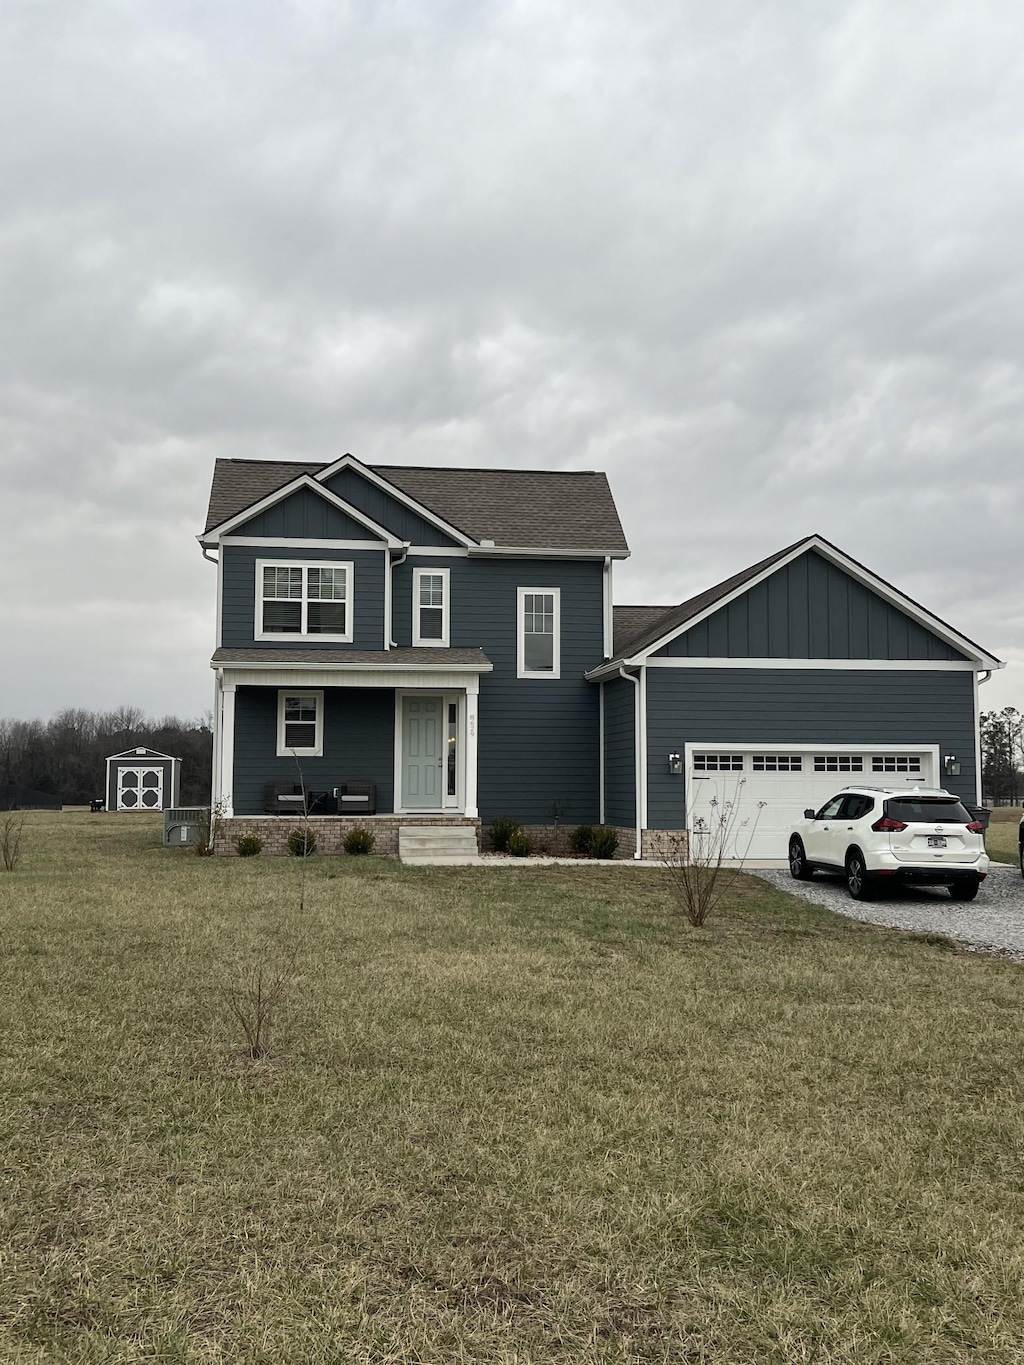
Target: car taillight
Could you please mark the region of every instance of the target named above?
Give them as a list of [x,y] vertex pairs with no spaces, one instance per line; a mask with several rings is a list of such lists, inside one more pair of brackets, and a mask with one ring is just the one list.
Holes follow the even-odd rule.
[[877,832],[897,832],[905,830],[908,827],[906,823],[896,820],[888,816],[884,816],[872,824],[871,829]]
[[980,821],[976,820],[967,824],[967,830],[974,833],[983,833],[985,828],[984,824]]

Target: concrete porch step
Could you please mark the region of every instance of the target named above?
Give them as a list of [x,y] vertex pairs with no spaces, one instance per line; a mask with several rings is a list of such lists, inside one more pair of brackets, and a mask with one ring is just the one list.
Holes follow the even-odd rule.
[[471,859],[476,860],[479,855],[475,826],[407,826],[403,825],[399,830],[398,836],[400,861],[404,863],[416,863],[428,865],[451,865]]

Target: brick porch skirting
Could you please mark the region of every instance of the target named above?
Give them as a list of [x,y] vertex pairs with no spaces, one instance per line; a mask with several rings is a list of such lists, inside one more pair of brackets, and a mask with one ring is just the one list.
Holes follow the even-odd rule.
[[469,826],[476,830],[478,847],[480,840],[480,820],[458,816],[394,816],[311,816],[306,819],[300,816],[259,815],[255,816],[237,816],[221,820],[214,846],[214,855],[236,857],[235,841],[241,834],[256,834],[263,842],[262,856],[288,855],[287,841],[293,830],[307,827],[316,836],[316,855],[342,855],[344,838],[352,828],[363,828],[375,836],[374,854],[398,856],[398,831],[401,826]]

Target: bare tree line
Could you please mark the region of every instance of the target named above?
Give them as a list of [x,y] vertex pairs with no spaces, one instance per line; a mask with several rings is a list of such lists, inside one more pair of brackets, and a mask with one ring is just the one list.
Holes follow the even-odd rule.
[[47,804],[82,804],[103,795],[106,757],[142,745],[182,759],[180,799],[184,805],[201,805],[209,802],[212,756],[212,717],[208,714],[198,719],[182,719],[174,715],[148,719],[139,707],[124,706],[105,712],[68,707],[47,721],[0,718],[0,806]]

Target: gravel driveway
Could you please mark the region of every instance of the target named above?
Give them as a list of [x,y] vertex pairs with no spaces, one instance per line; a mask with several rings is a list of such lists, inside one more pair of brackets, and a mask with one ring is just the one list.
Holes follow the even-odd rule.
[[1024,962],[1024,880],[1016,866],[992,863],[988,878],[984,881],[974,902],[953,902],[944,889],[906,888],[887,890],[884,898],[865,903],[852,901],[841,877],[818,872],[810,882],[794,882],[787,869],[750,870],[750,874],[806,900],[821,905],[853,919],[906,930],[941,934],[984,951],[1002,952]]

